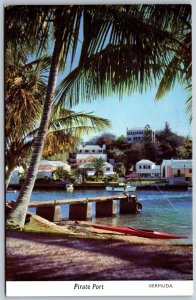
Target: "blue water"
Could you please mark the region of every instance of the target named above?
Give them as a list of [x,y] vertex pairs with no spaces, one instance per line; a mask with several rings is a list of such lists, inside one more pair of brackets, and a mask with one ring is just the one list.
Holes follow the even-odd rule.
[[[98,223],[112,225],[132,226],[135,227],[147,228],[159,231],[162,231],[173,234],[187,236],[188,239],[178,240],[178,243],[182,244],[188,244],[192,243],[192,191],[136,191],[136,194],[143,207],[141,213],[137,215],[119,215],[119,204],[117,200],[117,209],[118,213],[116,217],[108,218],[95,218],[95,203],[93,203],[93,222]],[[34,191],[31,197],[31,201],[38,201],[68,199],[74,199],[79,198],[112,195],[112,193],[104,190],[77,190],[72,192],[60,191]],[[69,209],[68,205],[61,205],[62,217],[67,220],[69,216]],[[17,199],[18,192],[8,192],[6,198],[7,201],[13,200]],[[30,211],[35,212],[34,207]],[[122,194],[120,193],[114,193],[113,195]],[[177,243],[176,239],[174,243]]]

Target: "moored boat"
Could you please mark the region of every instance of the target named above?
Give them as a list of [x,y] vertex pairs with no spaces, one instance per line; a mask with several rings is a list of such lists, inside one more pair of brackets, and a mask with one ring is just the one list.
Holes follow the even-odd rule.
[[69,191],[73,191],[74,189],[73,184],[69,183],[71,184],[66,184],[66,190]]
[[136,191],[136,186],[121,184],[117,185],[106,186],[106,191],[115,192],[132,192]]
[[184,236],[180,236],[169,234],[170,233],[159,232],[147,229],[140,229],[127,226],[128,227],[118,226],[109,226],[105,225],[93,224],[92,227],[98,229],[104,230],[117,232],[131,235],[141,237],[149,238],[168,239],[175,239],[188,238]]

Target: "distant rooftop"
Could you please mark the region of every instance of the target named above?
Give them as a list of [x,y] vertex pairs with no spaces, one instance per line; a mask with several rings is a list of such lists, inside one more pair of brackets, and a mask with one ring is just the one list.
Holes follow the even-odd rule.
[[97,150],[95,149],[99,150],[103,148],[98,145],[86,145],[84,146],[80,146],[79,149],[83,149],[90,150],[92,149]]

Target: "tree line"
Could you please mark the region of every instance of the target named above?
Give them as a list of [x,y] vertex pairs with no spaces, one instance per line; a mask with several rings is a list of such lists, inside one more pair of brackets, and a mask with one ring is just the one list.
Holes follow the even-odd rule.
[[192,159],[192,139],[188,137],[181,136],[173,132],[172,131],[168,123],[166,121],[165,126],[162,130],[156,131],[155,136],[155,142],[152,142],[149,138],[144,136],[144,140],[135,142],[131,144],[127,142],[126,137],[122,135],[117,137],[113,134],[109,133],[105,133],[91,139],[90,139],[85,143],[89,144],[106,145],[106,151],[108,159],[113,159],[115,162],[116,168],[123,168],[122,165],[123,165],[127,173],[132,170],[136,163],[137,162],[142,159],[149,159],[157,164],[161,164],[163,159]]

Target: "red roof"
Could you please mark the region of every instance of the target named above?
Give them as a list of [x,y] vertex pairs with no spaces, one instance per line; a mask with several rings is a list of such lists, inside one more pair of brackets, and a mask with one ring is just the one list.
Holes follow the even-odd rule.
[[139,174],[135,173],[131,173],[125,176],[127,178],[140,178],[141,176]]

